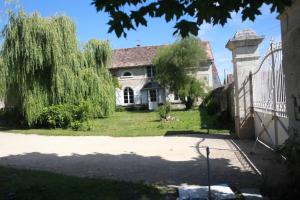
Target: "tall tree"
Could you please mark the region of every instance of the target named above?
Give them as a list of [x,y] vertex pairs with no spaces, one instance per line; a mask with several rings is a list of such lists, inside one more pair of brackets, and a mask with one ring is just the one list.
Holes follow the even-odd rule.
[[192,105],[196,98],[200,96],[204,92],[202,84],[194,78],[192,74],[197,71],[207,63],[206,52],[203,47],[201,41],[194,37],[187,37],[177,41],[173,44],[169,46],[165,46],[158,50],[157,54],[153,60],[153,64],[156,69],[156,77],[159,82],[165,87],[169,89],[170,91],[180,95],[182,100],[185,100],[185,96],[188,99],[185,101],[187,108],[191,108]]
[[260,9],[264,3],[271,6],[271,12],[275,11],[281,13],[283,12],[285,6],[290,6],[293,0],[150,0],[123,0],[119,1],[101,0],[92,0],[92,5],[94,5],[99,13],[101,11],[108,13],[110,17],[108,24],[110,26],[108,32],[115,32],[118,37],[122,36],[122,35],[126,37],[126,30],[135,29],[141,25],[143,26],[147,26],[148,17],[155,18],[159,18],[164,17],[166,22],[169,22],[175,19],[176,22],[174,35],[178,33],[184,37],[190,34],[197,35],[200,27],[204,22],[224,25],[231,17],[231,13],[241,11],[243,21],[244,20],[249,19],[253,21],[257,16],[262,14]]
[[115,102],[112,78],[106,68],[107,64],[110,62],[111,50],[108,43],[93,40],[86,45],[84,52],[79,50],[77,42],[75,25],[67,16],[59,16],[48,18],[43,18],[38,14],[26,15],[23,11],[17,15],[11,14],[8,22],[3,31],[4,40],[0,56],[4,60],[0,72],[6,74],[5,79],[5,92],[3,92],[6,103],[17,108],[29,126],[34,124],[41,113],[46,106],[57,104],[78,104],[82,101],[88,101],[94,108],[93,116],[107,116],[114,110]]

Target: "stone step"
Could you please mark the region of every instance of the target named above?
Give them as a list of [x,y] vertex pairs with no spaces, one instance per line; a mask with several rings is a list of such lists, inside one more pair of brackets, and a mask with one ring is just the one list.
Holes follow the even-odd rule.
[[[186,185],[185,185],[178,188],[179,198],[178,196],[177,200],[207,200],[208,198],[208,186],[187,185]],[[236,198],[235,194],[227,184],[222,184],[220,185],[212,185],[211,188],[211,195],[212,199],[217,200],[225,200],[234,199]]]
[[261,192],[256,188],[246,188],[238,190],[240,191],[245,200],[269,200],[269,198],[265,197],[259,193]]

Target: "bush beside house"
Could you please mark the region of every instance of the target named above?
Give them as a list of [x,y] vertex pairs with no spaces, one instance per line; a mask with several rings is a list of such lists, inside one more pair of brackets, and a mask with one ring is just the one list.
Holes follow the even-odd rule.
[[[233,129],[234,110],[233,89],[233,84],[230,84],[217,88],[213,90],[205,97],[203,101],[199,107],[202,121],[201,122],[201,126],[204,127],[222,129],[224,128]],[[213,116],[211,117],[206,117],[208,116]]]

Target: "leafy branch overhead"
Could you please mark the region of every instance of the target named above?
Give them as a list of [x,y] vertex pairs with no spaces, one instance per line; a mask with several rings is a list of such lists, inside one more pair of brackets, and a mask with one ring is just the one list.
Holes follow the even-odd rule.
[[184,37],[190,34],[197,35],[201,25],[205,22],[210,23],[214,25],[219,24],[224,25],[231,17],[231,13],[241,11],[243,21],[248,19],[254,21],[257,16],[262,14],[260,10],[263,4],[271,5],[270,12],[275,12],[282,13],[285,6],[290,6],[293,0],[153,0],[149,1],[145,0],[92,0],[91,4],[95,6],[98,12],[104,12],[109,14],[110,18],[108,22],[109,28],[108,32],[115,32],[118,37],[127,36],[126,32],[131,29],[135,30],[138,26],[147,26],[147,22],[149,18],[159,18],[164,17],[165,21],[169,23],[172,19],[176,21],[174,34],[179,34]]

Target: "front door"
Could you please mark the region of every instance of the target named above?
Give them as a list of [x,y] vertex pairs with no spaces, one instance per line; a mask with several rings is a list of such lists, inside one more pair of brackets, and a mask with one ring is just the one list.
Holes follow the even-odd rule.
[[149,89],[148,92],[148,98],[149,106],[149,110],[155,110],[158,106],[158,100],[157,89]]

